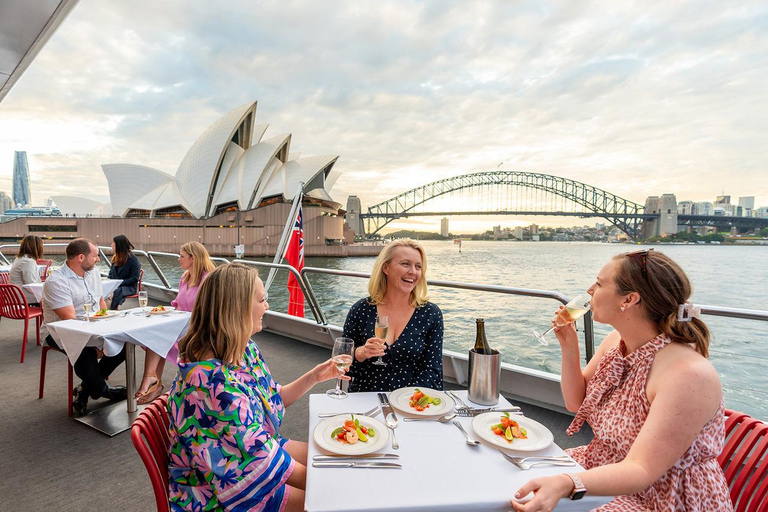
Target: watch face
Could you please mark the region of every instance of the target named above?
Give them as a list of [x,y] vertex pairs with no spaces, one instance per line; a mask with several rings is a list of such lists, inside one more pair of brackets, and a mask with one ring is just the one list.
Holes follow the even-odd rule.
[[586,494],[586,490],[577,490],[579,491],[574,491],[572,495],[570,497],[571,500],[578,500],[582,499],[585,495]]

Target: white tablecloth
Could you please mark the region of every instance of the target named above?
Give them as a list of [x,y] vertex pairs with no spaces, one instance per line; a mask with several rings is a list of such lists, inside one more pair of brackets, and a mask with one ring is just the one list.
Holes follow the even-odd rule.
[[[102,279],[103,296],[104,298],[108,297],[111,293],[119,287],[123,280],[115,279]],[[44,283],[32,283],[21,286],[35,295],[38,303],[42,300]]]
[[[313,430],[321,420],[317,415],[323,412],[356,412],[365,411],[379,404],[375,393],[351,393],[347,399],[337,400],[318,394],[310,395],[308,472],[305,507],[308,512],[335,511],[506,511],[511,510],[509,500],[520,486],[534,477],[581,471],[580,467],[536,467],[524,472],[506,461],[496,449],[486,444],[472,448],[466,444],[462,433],[450,422],[443,424],[436,422],[403,422],[404,415],[396,412],[400,421],[395,431],[401,449],[391,450],[391,441],[383,452],[399,454],[404,469],[312,468],[312,457],[322,452],[313,440]],[[561,500],[557,511],[587,511],[606,503],[613,498],[587,496],[579,501]],[[562,455],[564,451],[554,444],[546,449],[521,455],[547,454]],[[457,417],[472,437],[479,439],[472,430],[470,417]],[[466,400],[466,391],[460,391],[457,395]],[[499,405],[509,405],[502,397]],[[380,413],[375,418],[384,422]]]
[[[0,266],[0,273],[9,273],[11,268],[11,265],[4,265]],[[41,272],[47,267],[45,265],[38,265],[38,271]]]
[[73,365],[85,346],[101,347],[106,355],[111,356],[119,354],[125,343],[141,345],[164,357],[173,345],[186,330],[191,314],[187,312],[176,311],[167,315],[155,315],[148,317],[142,314],[137,314],[140,310],[127,310],[128,315],[88,322],[81,320],[67,320],[46,324],[52,337],[65,351]]

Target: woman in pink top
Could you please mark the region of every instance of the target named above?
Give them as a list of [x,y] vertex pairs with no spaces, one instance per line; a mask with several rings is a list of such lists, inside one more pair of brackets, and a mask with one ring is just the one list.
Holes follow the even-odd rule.
[[[197,242],[188,242],[181,247],[179,259],[180,268],[185,271],[181,278],[177,297],[170,304],[181,311],[192,311],[200,285],[205,278],[215,267],[207,251],[203,245]],[[165,361],[161,356],[151,351],[147,351],[142,382],[136,394],[138,404],[144,404],[152,402],[155,398],[161,394],[164,388],[160,377],[163,373]],[[178,348],[175,343],[166,357],[175,363],[178,356]]]
[[572,435],[587,421],[595,434],[589,445],[566,450],[587,471],[533,479],[516,491],[515,498],[520,499],[533,492],[535,497],[526,503],[511,501],[515,511],[551,511],[562,498],[578,499],[585,494],[617,497],[596,511],[732,511],[729,490],[717,458],[724,445],[724,401],[718,374],[707,358],[710,335],[708,328],[699,318],[699,310],[687,303],[692,293],[690,281],[678,265],[661,252],[645,251],[619,254],[603,266],[589,291],[594,320],[616,328],[599,346],[594,357],[583,370],[580,365],[579,340],[573,323],[555,329],[562,353],[561,386],[567,410],[578,412],[567,432]]

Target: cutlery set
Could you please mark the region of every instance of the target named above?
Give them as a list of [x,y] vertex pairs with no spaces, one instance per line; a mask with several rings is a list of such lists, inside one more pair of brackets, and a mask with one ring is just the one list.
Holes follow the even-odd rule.
[[385,416],[385,422],[388,428],[390,429],[392,437],[392,448],[396,450],[399,449],[399,444],[397,441],[394,430],[398,424],[398,420],[385,393],[378,393],[378,398],[382,412]]
[[394,454],[373,454],[362,456],[343,456],[317,455],[313,457],[313,467],[328,468],[380,468],[399,469],[403,466],[396,462],[391,462],[392,460],[397,461],[400,455]]
[[514,457],[509,455],[503,451],[499,450],[503,457],[508,461],[517,467],[522,470],[528,470],[532,467],[541,465],[558,466],[575,466],[576,462],[567,455],[561,456],[540,456]]

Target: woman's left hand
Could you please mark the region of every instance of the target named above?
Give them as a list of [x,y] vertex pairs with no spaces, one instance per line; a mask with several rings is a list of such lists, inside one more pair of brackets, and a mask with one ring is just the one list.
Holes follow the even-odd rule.
[[350,377],[346,375],[346,369],[338,369],[335,363],[331,358],[326,362],[316,366],[313,370],[314,377],[317,383],[340,378],[343,380],[350,380]]
[[[522,512],[549,512],[555,509],[561,498],[568,496],[573,489],[573,482],[565,473],[557,476],[536,478],[528,482],[518,490],[515,494],[516,499],[510,500],[515,511]],[[515,500],[525,498],[531,492],[535,493],[533,499],[524,503]]]

